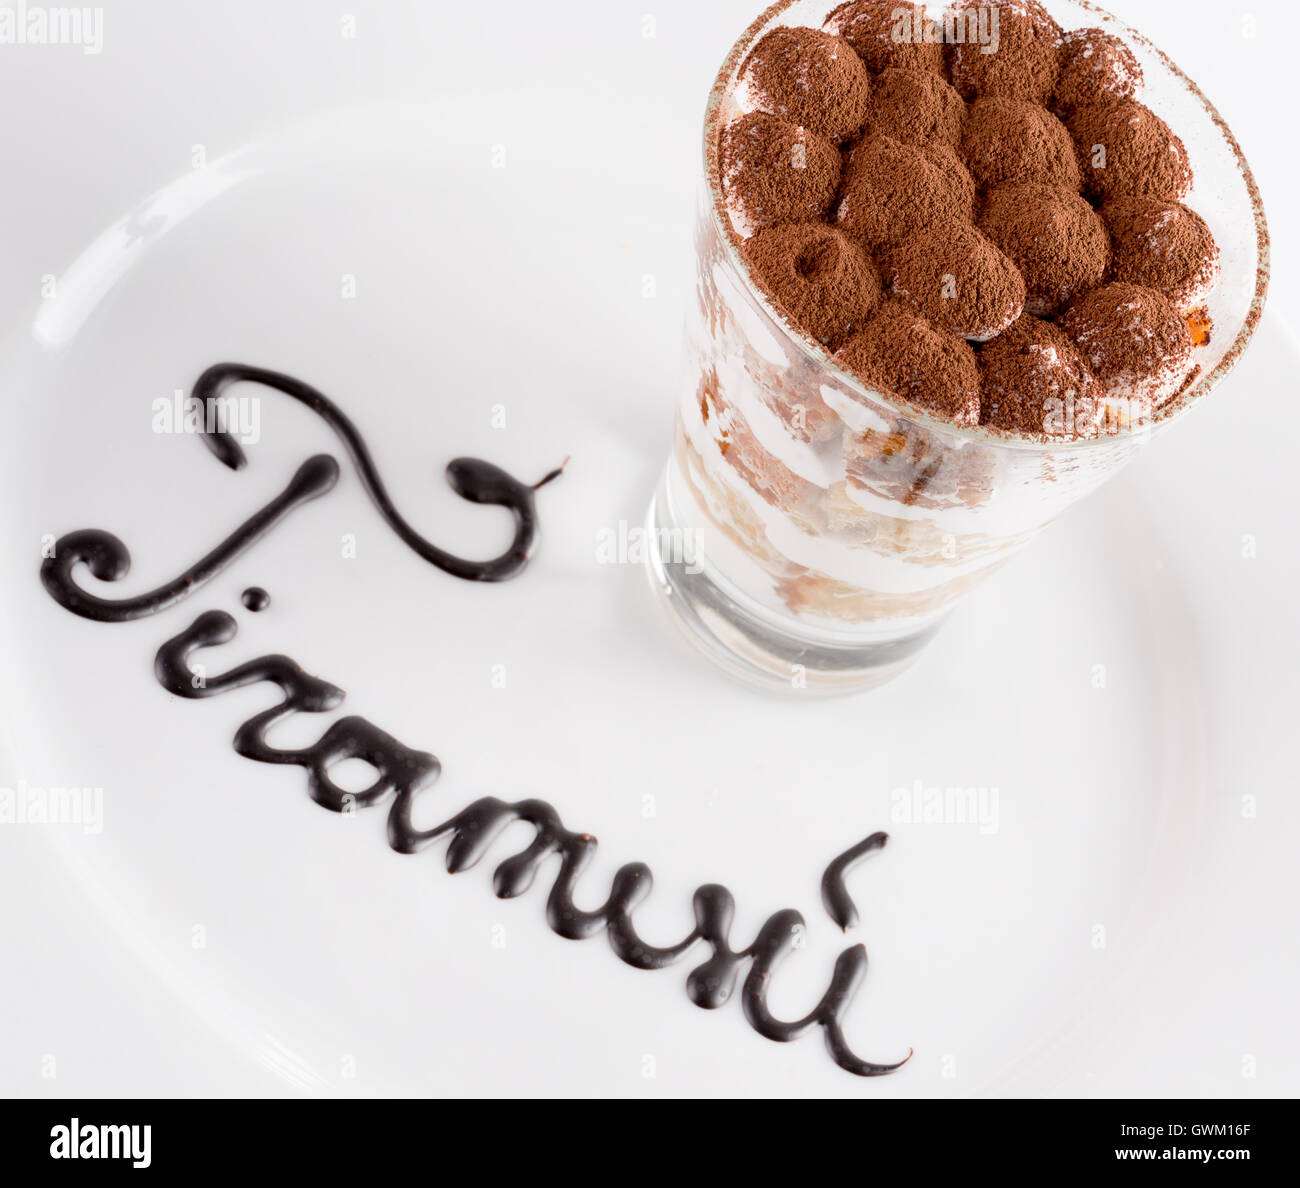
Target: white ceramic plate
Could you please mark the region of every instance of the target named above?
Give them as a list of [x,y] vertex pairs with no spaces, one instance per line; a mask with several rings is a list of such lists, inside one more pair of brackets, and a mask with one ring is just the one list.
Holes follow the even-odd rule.
[[[11,860],[44,872],[138,963],[140,985],[161,986],[227,1044],[293,1087],[350,1093],[817,1094],[869,1096],[1071,1092],[1244,1093],[1294,1088],[1296,1036],[1281,1032],[1297,950],[1274,916],[1295,895],[1289,857],[1298,819],[1278,738],[1297,650],[1287,593],[1296,502],[1282,439],[1240,429],[1284,412],[1298,352],[1272,320],[1216,400],[968,602],[913,672],[877,695],[834,703],[765,699],[710,671],[661,617],[638,563],[600,564],[601,535],[639,524],[669,443],[678,313],[690,296],[687,179],[629,152],[591,152],[623,120],[654,127],[653,103],[593,112],[589,93],[518,89],[447,98],[411,81],[399,105],[387,89],[240,140],[131,208],[106,209],[99,234],[68,237],[52,294],[14,329],[0,371],[10,410],[4,433],[4,785],[102,788],[102,831],[37,825],[0,830]],[[648,861],[657,887],[636,918],[651,941],[680,939],[698,883],[723,881],[736,893],[738,941],[782,906],[805,912],[807,941],[775,978],[770,1004],[789,1018],[812,1008],[844,943],[865,942],[872,964],[845,1030],[863,1056],[914,1060],[894,1078],[862,1082],[833,1067],[816,1036],[782,1048],[752,1034],[735,1002],[710,1015],[685,998],[685,968],[642,974],[619,964],[602,938],[570,944],[546,929],[542,885],[515,902],[493,898],[489,870],[528,836],[518,825],[475,871],[449,877],[437,851],[403,858],[385,846],[382,809],[337,817],[308,800],[302,771],[242,760],[230,747],[236,726],[273,700],[265,685],[202,702],[169,697],[151,672],[157,645],[213,606],[237,615],[239,638],[208,657],[213,668],[280,651],[349,693],[344,707],[443,761],[428,816],[447,816],[478,796],[543,797],[602,843],[578,900],[595,907],[622,862]],[[339,445],[305,409],[264,389],[247,471],[225,471],[192,435],[155,433],[155,405],[223,358],[283,369],[328,392],[365,432],[394,496],[420,530],[448,549],[491,554],[510,536],[500,513],[462,504],[438,476],[453,455],[482,455],[531,481],[571,455],[565,477],[538,494],[544,535],[538,559],[516,583],[486,587],[455,581],[420,561],[384,527],[345,461],[342,481],[181,607],[131,624],[95,624],[60,609],[37,581],[42,539],[82,527],[108,528],[131,548],[132,574],[102,594],[123,598],[171,578],[277,492],[304,457]],[[863,922],[846,942],[818,906],[818,878],[830,858],[877,828],[894,840],[851,877]],[[15,1045],[10,1091],[75,1090],[87,1077],[42,1084],[38,1053],[59,1045],[60,1023],[43,1018],[41,1043]],[[918,793],[974,788],[984,822],[908,820]],[[56,949],[13,972],[9,997],[39,998],[46,983],[86,972]],[[291,721],[274,741],[306,746],[330,719]],[[238,597],[252,583],[271,591],[270,609],[249,615]],[[190,1083],[240,1088],[215,1066]],[[163,1061],[145,1038],[126,1063]],[[294,70],[338,70],[301,54]]]

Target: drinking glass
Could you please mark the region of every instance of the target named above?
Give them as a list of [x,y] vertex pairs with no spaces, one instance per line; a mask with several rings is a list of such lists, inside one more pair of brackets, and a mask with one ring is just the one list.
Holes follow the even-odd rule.
[[1059,433],[1038,440],[986,428],[962,428],[856,379],[792,324],[752,280],[732,236],[719,178],[719,133],[738,112],[732,93],[750,47],[782,24],[820,27],[835,4],[824,0],[780,0],[748,29],[726,58],[709,97],[695,237],[698,261],[697,300],[687,317],[688,368],[677,409],[672,453],[648,514],[650,580],[677,623],[713,660],[737,677],[776,691],[834,694],[875,687],[894,677],[918,656],[956,603],[1067,509],[1111,478],[1152,438],[1209,397],[1242,353],[1258,322],[1267,288],[1268,235],[1258,189],[1235,138],[1199,89],[1147,39],[1083,0],[1052,0],[1046,5],[1064,28],[1100,27],[1122,38],[1137,55],[1147,79],[1141,96],[1186,142],[1196,179],[1188,204],[1207,220],[1221,251],[1222,278],[1207,304],[1214,329],[1210,343],[1196,350],[1196,380],[1149,418],[1115,418],[1091,438],[1071,434],[1072,407],[1059,410]]

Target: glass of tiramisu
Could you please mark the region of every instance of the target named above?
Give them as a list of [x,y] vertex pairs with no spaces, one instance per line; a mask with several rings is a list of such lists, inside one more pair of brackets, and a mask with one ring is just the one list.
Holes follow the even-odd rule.
[[697,232],[698,300],[688,320],[689,369],[678,410],[672,455],[649,512],[652,581],[690,637],[733,674],[770,688],[836,694],[880,685],[913,661],[958,600],[1070,506],[1114,475],[1149,439],[1208,396],[1240,355],[1258,323],[1267,283],[1268,238],[1258,190],[1235,139],[1201,91],[1146,39],[1084,0],[961,0],[947,7],[887,0],[781,0],[746,30],[722,66],[708,103]]

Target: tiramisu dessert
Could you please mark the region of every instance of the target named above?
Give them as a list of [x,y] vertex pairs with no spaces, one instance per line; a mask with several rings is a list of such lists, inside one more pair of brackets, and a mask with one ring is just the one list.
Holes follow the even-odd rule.
[[[718,617],[732,619],[726,648],[746,655],[739,666],[780,677],[787,661],[826,645],[845,686],[914,652],[951,603],[1067,507],[1114,473],[1203,377],[1216,322],[1208,306],[1220,278],[1220,250],[1209,224],[1195,208],[1196,169],[1180,135],[1148,105],[1137,38],[1099,11],[1073,2],[961,0],[945,9],[893,0],[851,0],[836,7],[786,0],[759,19],[725,64],[708,111],[705,198],[699,224],[699,313],[691,337],[693,371],[680,412],[674,458],[655,508],[656,530],[689,532],[697,569],[712,588],[706,633],[719,638]],[[1089,15],[1104,27],[1063,28],[1048,8]],[[1156,53],[1162,84],[1200,95]],[[1238,188],[1256,193],[1238,153]],[[658,574],[683,604],[679,580]]]

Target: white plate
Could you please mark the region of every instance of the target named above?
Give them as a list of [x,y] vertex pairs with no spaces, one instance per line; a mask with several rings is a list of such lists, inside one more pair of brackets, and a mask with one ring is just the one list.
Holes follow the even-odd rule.
[[[1296,969],[1296,940],[1274,917],[1296,889],[1288,858],[1298,821],[1277,739],[1298,646],[1287,594],[1297,502],[1281,437],[1241,431],[1284,410],[1298,353],[1273,320],[1216,400],[965,605],[920,664],[883,693],[831,704],[763,699],[708,669],[660,616],[638,564],[599,565],[599,534],[639,524],[669,442],[678,314],[691,295],[686,178],[590,151],[622,119],[654,126],[652,104],[594,112],[588,95],[545,89],[443,99],[413,85],[399,106],[383,87],[212,156],[87,241],[68,242],[55,293],[8,343],[0,380],[10,397],[4,472],[4,784],[103,788],[103,831],[31,826],[0,830],[12,858],[55,877],[139,965],[140,985],[163,986],[229,1045],[295,1087],[348,1093],[827,1094],[867,1096],[1077,1092],[1246,1093],[1294,1089],[1297,1048],[1281,972]],[[169,697],[151,673],[156,647],[211,606],[237,614],[239,639],[207,657],[214,668],[277,651],[348,691],[345,708],[443,760],[430,818],[486,795],[543,797],[602,843],[578,898],[594,907],[622,862],[648,861],[657,887],[636,918],[648,938],[666,944],[688,931],[692,889],[719,880],[738,895],[737,941],[786,905],[808,917],[807,941],[774,979],[772,1007],[790,1018],[811,1009],[843,944],[863,940],[872,965],[845,1029],[861,1054],[882,1061],[917,1052],[898,1076],[864,1083],[833,1067],[815,1036],[782,1048],[752,1034],[735,1002],[710,1015],[686,1000],[685,968],[642,974],[619,964],[604,941],[562,942],[545,927],[542,885],[515,902],[493,898],[489,870],[527,832],[516,826],[479,869],[449,877],[437,852],[401,858],[385,846],[382,809],[338,817],[311,803],[298,768],[255,765],[230,748],[236,726],[273,700],[265,686],[199,702]],[[325,390],[365,432],[395,498],[423,533],[453,551],[490,553],[509,537],[500,514],[460,503],[438,476],[453,455],[483,455],[530,481],[571,455],[566,476],[539,494],[544,543],[525,576],[501,587],[459,583],[421,562],[387,531],[345,461],[342,481],[180,608],[132,624],[93,624],[57,607],[36,579],[44,535],[108,528],[131,548],[132,574],[104,595],[123,598],[173,577],[274,494],[309,453],[342,451],[325,427],[292,401],[260,389],[260,435],[245,472],[225,471],[193,436],[154,433],[153,405],[223,358],[283,369]],[[864,918],[847,943],[818,907],[818,876],[832,856],[881,827],[894,839],[850,880]],[[95,1080],[45,1017],[4,1088],[74,1092]],[[986,789],[987,826],[906,820],[915,787]],[[27,1000],[84,970],[70,953],[24,965],[6,991]],[[291,721],[274,741],[305,746],[331,719]],[[167,1057],[148,1043],[104,1059],[157,1068]],[[250,1085],[214,1065],[189,1082],[222,1090]],[[243,612],[238,594],[253,583],[272,593],[265,614]],[[58,1049],[68,1075],[43,1084],[38,1053]]]

